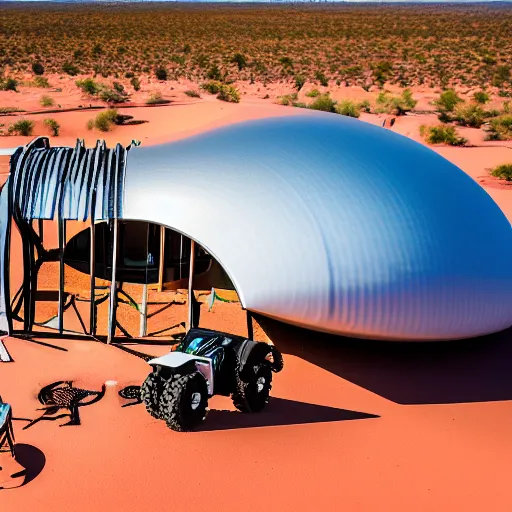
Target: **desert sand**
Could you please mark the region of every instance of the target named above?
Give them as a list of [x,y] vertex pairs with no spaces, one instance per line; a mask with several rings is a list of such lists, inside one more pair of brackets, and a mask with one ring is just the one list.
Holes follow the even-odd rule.
[[[511,332],[456,343],[405,345],[343,339],[297,329],[261,318],[256,338],[268,337],[285,353],[285,370],[276,376],[268,409],[254,416],[237,413],[228,398],[214,397],[210,403],[210,414],[199,432],[177,434],[147,414],[142,405],[128,406],[117,392],[128,385],[140,385],[150,369],[142,357],[92,340],[42,339],[43,344],[11,337],[3,341],[15,362],[0,365],[0,395],[13,406],[18,458],[27,475],[16,476],[15,464],[6,453],[0,455],[0,486],[13,488],[0,490],[1,510],[71,511],[110,510],[143,511],[154,509],[178,511],[214,510],[369,510],[420,511],[476,510],[509,511],[512,495],[508,479],[512,469],[512,443],[509,432],[512,419]],[[292,115],[300,109],[280,106],[247,91],[240,104],[226,104],[205,93],[201,99],[187,98],[183,93],[191,84],[175,84],[173,103],[156,107],[118,108],[121,112],[149,122],[137,126],[119,126],[107,133],[86,130],[85,125],[96,111],[69,111],[50,114],[61,124],[61,135],[51,138],[52,145],[74,145],[78,136],[90,144],[103,137],[109,145],[130,143],[134,138],[146,145],[186,137],[203,130],[257,117]],[[489,176],[487,168],[512,161],[511,145],[485,142],[481,130],[465,129],[463,134],[475,147],[432,147],[482,185],[512,221],[512,198],[509,186]],[[80,410],[81,426],[58,426],[68,420],[42,421],[25,430],[21,429],[40,414],[37,394],[42,386],[58,380],[73,380],[76,386],[98,391],[109,380],[104,399]],[[245,318],[238,304],[217,303],[211,312],[202,312],[202,325],[232,332],[244,332]],[[392,130],[420,141],[418,127],[436,118],[432,112],[398,117]],[[15,104],[27,111],[41,110],[35,90],[28,89],[19,94],[0,92],[0,104]],[[64,86],[56,99],[63,109],[85,104],[73,88]],[[151,355],[165,354],[169,346],[130,344],[127,348]],[[27,144],[33,137],[0,137],[0,148]],[[45,114],[24,114],[36,122],[35,135],[47,135],[41,122]],[[363,114],[360,120],[381,125],[386,116]],[[0,158],[0,170],[5,180],[9,159]],[[185,318],[185,306],[176,306],[172,315]],[[428,106],[430,93],[414,92]],[[20,279],[21,269],[13,266],[13,280]],[[133,97],[133,104],[143,104],[143,98]],[[1,122],[10,123],[14,116],[4,116]]]

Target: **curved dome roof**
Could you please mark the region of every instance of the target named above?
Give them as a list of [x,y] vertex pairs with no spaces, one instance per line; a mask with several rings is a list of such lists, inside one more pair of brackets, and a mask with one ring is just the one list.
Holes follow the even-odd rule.
[[470,337],[504,329],[512,325],[512,240],[510,223],[487,193],[465,173],[427,147],[392,132],[344,116],[304,112],[305,114],[251,121],[223,127],[165,145],[133,148],[127,163],[123,218],[158,222],[186,234],[206,248],[226,268],[246,309],[293,324],[318,330],[351,336],[401,340],[438,340]]

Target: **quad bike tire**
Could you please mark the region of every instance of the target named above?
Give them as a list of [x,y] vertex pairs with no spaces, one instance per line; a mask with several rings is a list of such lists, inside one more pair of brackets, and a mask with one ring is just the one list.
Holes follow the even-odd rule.
[[202,375],[198,372],[194,372],[189,374],[175,374],[165,383],[161,397],[159,410],[162,418],[166,421],[168,427],[173,430],[183,432],[192,430],[204,420],[207,414],[208,396],[208,390],[206,381]]
[[146,408],[146,409],[151,416],[157,419],[162,419],[159,410],[159,401],[165,381],[159,376],[153,372],[148,375],[148,376],[142,385],[140,391],[140,397]]
[[239,361],[236,371],[236,383],[235,390],[232,394],[232,400],[235,407],[242,412],[259,412],[265,407],[269,400],[272,386],[272,366],[266,357],[269,353],[268,349],[265,350],[262,343],[262,348],[255,347],[249,357],[246,363],[242,369]]

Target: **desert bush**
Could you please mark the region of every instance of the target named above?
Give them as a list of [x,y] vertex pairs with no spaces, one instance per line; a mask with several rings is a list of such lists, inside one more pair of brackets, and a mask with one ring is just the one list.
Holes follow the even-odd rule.
[[71,76],[75,76],[78,75],[80,71],[78,67],[69,62],[65,62],[62,66],[62,71],[67,74]]
[[35,75],[43,75],[45,71],[45,70],[44,66],[39,62],[34,62],[32,65],[32,70]]
[[160,66],[156,68],[154,72],[157,79],[161,81],[166,81],[168,77],[168,73],[166,69],[163,67]]
[[459,103],[463,103],[463,99],[452,89],[447,89],[442,93],[438,99],[433,102],[434,105],[438,107],[441,112],[452,112]]
[[43,121],[44,125],[48,128],[52,136],[58,136],[60,131],[60,126],[58,122],[54,119],[50,118],[48,118]]
[[90,96],[95,96],[99,93],[101,89],[101,85],[92,78],[87,78],[82,80],[78,80],[74,83],[83,91],[81,92]]
[[237,53],[232,57],[231,62],[235,64],[236,64],[239,70],[240,71],[247,67],[247,62],[246,58],[243,54],[239,53]]
[[288,106],[294,106],[296,101],[297,101],[298,97],[297,93],[292,93],[294,94],[284,95],[277,98],[277,103],[281,105]]
[[490,98],[489,94],[484,91],[478,91],[473,94],[473,98],[476,103],[483,105],[487,103],[490,99]]
[[121,94],[125,94],[125,90],[123,85],[120,83],[116,81],[114,81],[113,84],[113,89],[119,93]]
[[344,100],[335,106],[335,111],[339,114],[355,118],[359,118],[360,114],[360,109],[358,105],[354,102],[350,100]]
[[127,93],[121,93],[116,90],[104,86],[99,89],[98,98],[102,101],[108,103],[121,103],[125,102],[128,98]]
[[455,109],[454,113],[453,118],[456,122],[462,126],[466,126],[475,128],[479,128],[485,123],[486,119],[486,115],[484,110],[478,104],[474,103],[468,104],[459,104]]
[[54,99],[49,96],[44,95],[40,98],[40,102],[41,106],[45,107],[49,107],[54,106]]
[[299,92],[305,84],[306,82],[306,78],[304,75],[298,74],[296,75],[295,76],[295,87]]
[[314,98],[319,96],[322,93],[317,89],[312,89],[312,90],[307,92],[306,95],[308,97]]
[[508,181],[512,181],[512,164],[503,164],[493,168],[490,172],[490,174],[494,177]]
[[106,132],[110,131],[118,116],[118,112],[117,109],[108,109],[97,114],[95,118],[88,121],[87,127],[90,131],[93,127],[99,130],[99,131]]
[[34,122],[26,119],[22,119],[12,124],[8,128],[7,133],[10,135],[15,135],[13,134],[24,136],[32,136],[34,127]]
[[512,114],[504,114],[500,116],[490,120],[489,125],[486,129],[487,134],[486,137],[487,140],[512,140]]
[[151,94],[146,101],[147,106],[148,105],[167,104],[171,102],[170,100],[164,98],[160,92],[156,92],[152,94]]
[[228,102],[239,103],[240,101],[240,94],[238,90],[234,87],[230,85],[222,84],[220,88],[219,92],[217,96],[217,99]]
[[131,85],[135,91],[139,91],[141,87],[140,81],[138,77],[132,76],[131,80],[130,78],[130,83]]
[[18,112],[23,112],[25,111],[17,107],[0,107],[0,114],[8,114]]
[[420,134],[430,144],[442,144],[442,143],[454,146],[463,146],[468,140],[459,136],[453,126],[446,126],[442,125],[434,126],[428,126],[422,125],[420,128]]
[[366,113],[370,113],[371,111],[371,104],[369,100],[364,100],[359,103],[359,110]]
[[316,98],[313,102],[308,105],[308,108],[321,111],[328,112],[336,112],[336,101],[330,98],[329,94],[322,94]]
[[220,70],[216,63],[215,65],[211,66],[207,73],[207,78],[210,80],[217,81],[221,81],[222,79],[222,75]]
[[199,98],[201,97],[199,92],[195,90],[186,90],[185,93],[188,96],[194,98]]
[[214,80],[209,80],[211,81],[201,84],[201,88],[207,91],[208,93],[213,94],[217,94],[219,93],[222,86],[222,83],[218,81]]
[[0,79],[0,91],[16,91],[18,83],[17,80],[8,77],[4,79]]
[[381,113],[385,113],[397,115],[404,115],[408,112],[413,109],[417,102],[413,99],[412,93],[409,89],[405,89],[398,97],[385,92],[380,92],[376,100],[377,105],[376,112]]
[[32,85],[39,88],[49,88],[50,86],[48,79],[42,76],[35,76]]
[[321,86],[327,87],[328,85],[328,79],[323,72],[319,71],[316,71],[315,76],[316,80],[318,80]]

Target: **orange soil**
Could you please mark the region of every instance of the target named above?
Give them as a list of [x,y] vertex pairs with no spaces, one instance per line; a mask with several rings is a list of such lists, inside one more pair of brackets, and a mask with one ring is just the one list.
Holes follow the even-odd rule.
[[[213,510],[306,510],[317,509],[421,511],[476,510],[509,511],[512,495],[508,479],[512,469],[512,443],[509,431],[512,420],[511,333],[456,344],[418,345],[389,344],[337,338],[264,321],[265,332],[258,328],[257,339],[268,335],[285,354],[285,370],[276,376],[268,410],[251,416],[235,412],[228,398],[215,397],[210,401],[211,412],[199,432],[182,434],[169,431],[163,422],[152,419],[141,405],[123,408],[117,391],[128,384],[140,384],[148,372],[148,364],[134,355],[93,341],[41,340],[65,351],[19,339],[4,340],[15,363],[0,364],[0,395],[13,406],[19,463],[28,468],[27,483],[8,477],[17,470],[7,453],[0,454],[0,485],[16,488],[0,491],[1,510],[132,511],[157,509],[178,511]],[[131,110],[130,115],[150,120],[148,124],[119,128],[106,136],[109,144],[139,139],[146,144],[186,136],[209,127],[260,116],[290,114],[295,110],[261,103],[229,105],[214,100],[189,105]],[[42,386],[69,378],[78,386],[97,391],[109,379],[117,382],[96,405],[80,408],[82,426],[59,427],[66,419],[39,422],[25,431],[23,425],[40,414],[37,393]],[[511,149],[500,147],[472,148],[434,148],[483,185],[512,220],[512,198],[507,187],[497,186],[484,169],[512,159]],[[202,325],[239,333],[245,330],[245,318],[238,304],[217,303],[209,314],[203,305]],[[87,136],[89,144],[100,134],[86,132],[83,127],[91,112],[57,114],[63,133],[52,144],[72,144],[77,136]],[[399,117],[392,130],[414,136],[422,116]],[[166,353],[167,346],[129,345],[130,349],[154,355]],[[2,148],[26,143],[30,138],[8,137],[0,139]],[[168,322],[184,317],[184,306],[175,306]],[[12,281],[21,279],[21,271],[13,254]],[[81,278],[67,270],[67,286],[77,286]],[[382,117],[364,115],[364,119],[381,125]],[[137,319],[133,316],[125,320],[136,329]],[[7,170],[7,159],[2,158],[0,172]],[[66,322],[75,322],[67,312]],[[51,268],[45,278],[51,281]]]

